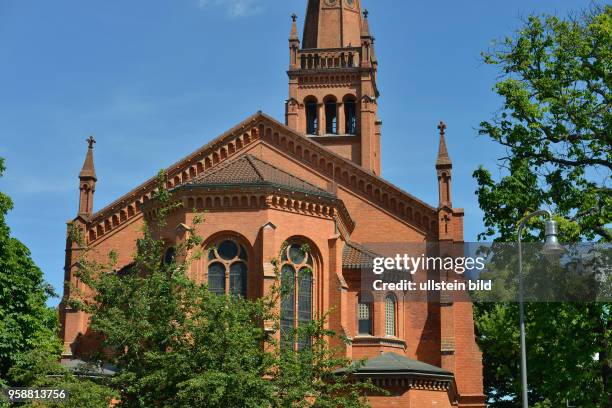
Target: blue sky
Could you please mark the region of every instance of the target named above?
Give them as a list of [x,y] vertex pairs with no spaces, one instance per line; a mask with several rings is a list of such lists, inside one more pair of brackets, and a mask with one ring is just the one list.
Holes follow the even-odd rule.
[[[171,163],[185,156],[259,109],[282,121],[287,90],[288,38],[292,11],[303,17],[307,0],[53,0],[0,0],[0,156],[6,158],[8,171],[0,181],[0,190],[12,196],[16,206],[8,218],[13,234],[31,249],[33,257],[55,288],[62,290],[66,222],[76,214],[78,198],[77,176],[84,158],[87,135],[96,135],[95,160],[98,179],[95,204],[97,210]],[[481,163],[497,173],[496,160],[504,151],[476,133],[479,122],[490,118],[501,105],[491,90],[498,72],[480,62],[480,52],[489,48],[492,40],[513,33],[520,25],[520,18],[532,13],[554,13],[562,16],[589,6],[586,0],[541,1],[531,0],[495,1],[489,0],[447,1],[361,0],[370,11],[370,26],[376,38],[381,96],[379,110],[383,125],[383,177],[433,205],[437,203],[434,163],[437,147],[437,122],[442,119],[448,124],[447,139],[454,166],[454,205],[466,209],[466,240],[474,240],[483,227],[471,173]]]

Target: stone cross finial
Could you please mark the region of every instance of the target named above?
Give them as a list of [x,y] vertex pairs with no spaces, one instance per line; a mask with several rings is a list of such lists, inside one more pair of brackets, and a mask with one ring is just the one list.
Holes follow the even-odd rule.
[[364,9],[363,14],[364,18],[366,18],[367,20],[369,13],[370,12],[366,9]]
[[89,149],[93,149],[93,146],[96,142],[95,138],[93,136],[89,136],[89,138],[85,140],[89,143],[88,144]]
[[293,22],[296,22],[298,17],[294,12],[291,16]]
[[437,128],[440,130],[440,135],[443,136],[445,135],[445,131],[447,127],[445,123],[442,121],[440,121],[440,123]]

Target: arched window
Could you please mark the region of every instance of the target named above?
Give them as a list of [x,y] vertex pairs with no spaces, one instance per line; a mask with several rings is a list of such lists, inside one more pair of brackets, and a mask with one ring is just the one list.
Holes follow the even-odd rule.
[[385,335],[390,336],[396,337],[396,297],[392,294],[388,294],[385,299]]
[[306,134],[314,135],[318,133],[318,105],[316,99],[312,98],[305,99],[306,123]]
[[345,125],[345,130],[346,134],[353,135],[357,134],[357,108],[356,101],[353,97],[349,97],[344,101]]
[[[281,347],[293,349],[296,343],[294,335],[297,328],[310,322],[313,315],[313,260],[308,247],[299,243],[294,243],[282,248],[281,257]],[[310,345],[310,339],[304,336],[297,336],[297,346],[300,350]]]
[[358,335],[373,335],[372,328],[373,328],[372,321],[372,300],[371,296],[367,293],[360,293],[358,300],[357,312],[358,320]]
[[248,256],[245,247],[232,239],[225,239],[218,242],[216,246],[210,248],[208,252],[208,289],[212,292],[221,295],[228,294],[246,297],[247,293]]
[[337,104],[335,98],[330,98],[325,101],[325,108],[326,130],[326,134],[338,134],[337,111]]

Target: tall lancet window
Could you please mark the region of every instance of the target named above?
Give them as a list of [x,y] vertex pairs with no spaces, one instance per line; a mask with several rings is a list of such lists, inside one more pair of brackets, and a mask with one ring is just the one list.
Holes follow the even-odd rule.
[[282,248],[281,255],[281,348],[286,349],[302,349],[310,345],[310,338],[299,333],[299,328],[305,326],[312,320],[313,314],[313,260],[308,247],[299,243],[293,243]]
[[396,337],[396,297],[392,294],[388,294],[385,299],[385,335],[390,336]]
[[232,239],[226,239],[219,242],[208,251],[208,287],[211,292],[221,295],[228,294],[239,296],[246,297],[247,293],[247,288],[248,256],[245,247]]
[[345,128],[346,134],[353,135],[357,134],[357,114],[356,101],[353,97],[349,97],[344,101],[345,119]]
[[337,134],[338,132],[337,109],[337,105],[336,100],[332,97],[331,97],[325,101],[325,108],[326,130],[326,134]]
[[318,104],[315,98],[309,98],[305,100],[306,122],[306,133],[310,135],[314,135],[318,133],[319,120],[318,119]]

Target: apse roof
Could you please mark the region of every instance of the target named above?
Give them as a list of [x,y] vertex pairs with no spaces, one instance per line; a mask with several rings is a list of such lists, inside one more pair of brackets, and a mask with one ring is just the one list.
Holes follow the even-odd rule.
[[303,193],[332,198],[335,198],[335,195],[284,171],[274,166],[269,163],[249,154],[247,154],[222,164],[218,167],[195,178],[185,185],[188,186],[217,187],[266,186],[284,188]]

